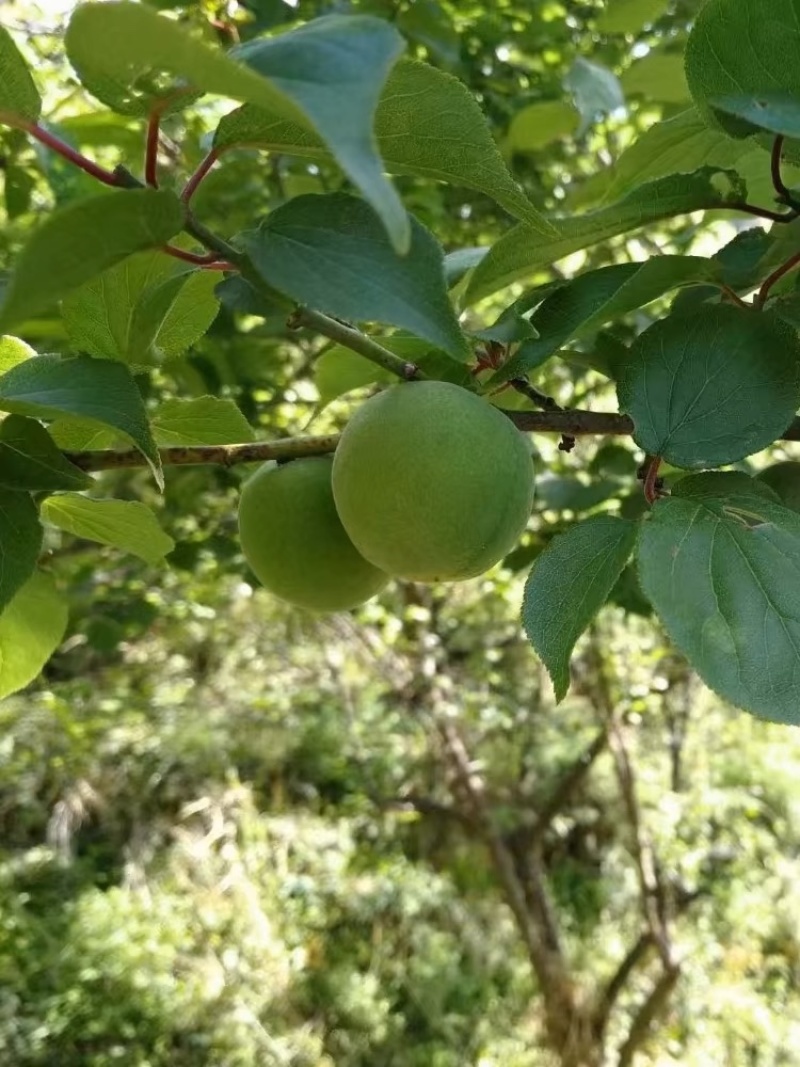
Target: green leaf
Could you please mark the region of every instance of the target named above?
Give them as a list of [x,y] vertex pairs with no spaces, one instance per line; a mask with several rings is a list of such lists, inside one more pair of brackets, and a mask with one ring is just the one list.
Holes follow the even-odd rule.
[[796,330],[800,330],[800,292],[792,292],[769,302],[769,309]]
[[[397,380],[395,376],[369,360],[340,345],[333,345],[316,360],[314,370],[314,382],[320,395],[319,411],[339,397],[355,389],[375,384],[390,384]],[[380,337],[381,344],[395,354],[418,365],[429,378],[447,381],[469,388],[472,383],[469,369],[461,363],[456,363],[447,355],[419,338],[400,333]]]
[[212,396],[205,396],[186,400],[176,399],[163,401],[152,415],[151,424],[155,438],[161,446],[224,445],[254,440],[254,431],[242,413],[233,401]]
[[0,615],[0,700],[19,690],[36,678],[63,638],[67,626],[68,612],[66,601],[58,591],[53,580],[49,575],[39,572],[29,579]]
[[556,100],[539,102],[528,105],[514,115],[509,128],[507,142],[509,150],[522,153],[535,152],[562,137],[570,136],[577,132],[580,119],[574,107],[563,101]]
[[391,384],[395,377],[387,371],[361,356],[341,346],[337,345],[327,351],[316,361],[314,369],[314,382],[319,393],[319,402],[320,410],[342,395],[355,389],[378,383]]
[[[145,118],[157,103],[167,114],[171,108],[164,103],[172,98],[172,110],[191,101],[190,88],[274,108],[283,115],[304,123],[304,116],[276,87],[221,51],[203,43],[175,20],[159,15],[148,6],[124,1],[80,4],[72,14],[65,37],[67,55],[86,89],[109,107],[121,114]],[[164,78],[165,72],[175,78]]]
[[0,612],[4,609],[34,572],[42,545],[42,530],[34,504],[29,493],[0,489]]
[[11,414],[0,422],[0,487],[15,490],[38,491],[50,491],[70,489],[83,489],[92,484],[92,479],[68,461],[42,425],[35,420]]
[[159,455],[150,431],[142,398],[128,369],[119,363],[85,357],[65,359],[52,355],[41,355],[15,367],[0,377],[0,410],[46,419],[55,419],[62,415],[75,415],[112,428],[133,442],[150,463],[159,486],[163,486]]
[[50,423],[48,429],[51,438],[62,451],[73,452],[111,449],[118,445],[121,439],[119,434],[90,419],[83,419],[75,417],[60,417]]
[[16,219],[30,210],[33,191],[36,187],[36,179],[30,171],[9,162],[4,169],[4,190],[6,213],[9,219]]
[[625,106],[625,97],[616,74],[601,65],[579,57],[574,62],[572,67],[564,79],[564,87],[572,92],[574,101],[582,120],[577,135],[581,137],[599,115],[605,115]]
[[687,79],[694,100],[705,120],[712,125],[718,125],[733,137],[745,137],[752,133],[752,124],[720,114],[713,103],[723,97],[776,92],[800,96],[800,71],[796,58],[800,50],[800,0],[770,0],[768,10],[755,11],[752,0],[709,0],[698,14],[687,42],[685,58]]
[[589,272],[558,288],[543,301],[530,320],[539,337],[524,343],[513,357],[497,371],[490,381],[492,386],[523,374],[540,365],[571,339],[593,332],[611,320],[649,303],[670,290],[681,286],[714,279],[719,273],[719,267],[709,259],[689,256],[666,255],[653,257],[643,263],[619,264]]
[[81,200],[55,212],[33,233],[17,259],[14,272],[0,311],[0,328],[47,309],[56,301],[133,253],[162,245],[181,230],[183,223],[183,208],[173,192],[146,189],[121,191]]
[[584,512],[590,510],[619,492],[619,482],[608,479],[600,479],[587,482],[578,478],[548,475],[536,480],[536,499],[538,507],[542,510]]
[[139,501],[99,500],[72,493],[66,493],[49,497],[41,504],[41,514],[44,522],[78,537],[114,547],[137,556],[148,563],[156,563],[174,548],[174,542],[162,529],[150,508]]
[[668,0],[607,0],[605,9],[600,15],[597,21],[596,27],[599,33],[616,34],[636,33],[646,25],[651,24],[663,14],[668,4]]
[[634,440],[645,452],[662,456],[675,466],[686,468],[712,467],[732,463],[769,445],[786,430],[800,403],[800,343],[796,333],[770,313],[725,305],[708,306],[691,315],[674,315],[656,323],[637,338],[621,371],[618,386],[620,409],[630,415],[634,423]]
[[441,248],[433,237],[416,219],[412,219],[412,244],[406,257],[395,254],[376,218],[363,201],[345,194],[297,197],[271,213],[257,231],[247,232],[240,241],[262,279],[299,302],[344,319],[387,323],[404,328],[448,352],[455,358],[466,362],[470,355],[447,295]]
[[636,537],[636,523],[604,515],[590,518],[573,526],[565,533],[555,537],[535,561],[525,587],[522,614],[523,625],[530,642],[547,669],[553,683],[557,701],[563,700],[569,686],[569,660],[576,642],[609,596],[632,552]]
[[658,501],[641,527],[637,551],[640,582],[675,644],[684,653],[705,683],[726,700],[764,719],[800,725],[800,515],[743,486],[741,475],[716,474],[712,483],[707,475],[697,475],[678,482],[671,497]]
[[684,71],[683,57],[680,53],[654,51],[641,59],[636,61],[621,75],[620,82],[626,96],[642,96],[648,101],[656,100],[661,102],[678,104],[689,102],[691,98]]
[[796,512],[800,512],[800,462],[789,460],[772,465],[760,471],[753,484],[768,486],[784,506]]
[[204,336],[216,317],[219,307],[219,301],[215,293],[218,278],[213,271],[194,270],[169,280],[153,291],[146,294],[134,313],[133,332],[135,337],[140,332],[149,337],[155,324],[155,333],[149,347],[150,357],[159,362],[179,357]]
[[[748,196],[755,201],[762,199],[771,204],[774,194],[769,173],[769,159],[767,154],[751,142],[734,142],[721,131],[709,128],[696,109],[691,108],[670,119],[655,124],[642,134],[622,154],[608,174],[611,179],[600,193],[602,201],[608,204],[626,195],[645,183],[677,174],[690,174],[702,167],[715,167],[721,170],[734,169],[746,178]],[[751,175],[762,175],[756,185],[751,179]]]
[[655,221],[703,208],[723,207],[728,200],[740,198],[742,191],[735,175],[712,168],[703,168],[693,174],[668,176],[639,187],[617,203],[582,216],[558,220],[559,233],[549,239],[521,223],[499,240],[476,268],[467,289],[466,299],[472,302],[487,296],[542,267],[581,249]]
[[134,316],[145,295],[156,290],[180,272],[183,279],[188,276],[173,258],[156,249],[130,256],[82,286],[62,302],[62,313],[72,346],[96,357],[119,360],[132,364],[146,364],[148,350],[158,330],[160,322],[154,322],[147,338],[143,336],[143,323],[138,324],[138,337],[134,345]]
[[749,290],[756,286],[769,271],[764,269],[764,260],[770,253],[775,241],[775,234],[760,227],[753,227],[740,232],[711,258],[720,267],[720,280],[735,290]]
[[[392,70],[377,109],[375,130],[384,166],[391,174],[410,174],[439,180],[483,192],[516,218],[523,220],[542,234],[554,233],[554,228],[531,203],[509,173],[482,112],[467,87],[453,77],[429,65],[402,59]],[[295,122],[286,122],[276,110],[245,106],[223,117],[215,133],[214,147],[220,150],[232,146],[252,146],[275,152],[318,160],[327,158],[322,140]]]
[[8,30],[0,25],[0,114],[34,123],[38,121],[41,110],[41,98],[31,75],[28,65],[16,45]]
[[257,290],[248,282],[238,274],[232,274],[216,284],[215,291],[216,297],[227,310],[260,317],[267,322],[274,322],[277,329],[285,328],[286,319],[294,309],[294,303],[276,290],[263,286]]
[[408,221],[399,197],[383,173],[372,130],[375,107],[390,68],[404,49],[400,34],[386,22],[367,16],[327,16],[271,39],[256,39],[238,48],[229,56],[200,42],[176,22],[158,15],[143,5],[121,2],[79,6],[72,18],[66,36],[68,54],[84,85],[106,104],[125,114],[146,115],[157,100],[174,97],[182,90],[174,82],[163,88],[163,71],[185,79],[193,87],[257,105],[318,133],[345,172],[357,184],[384,222],[396,248],[404,250],[409,240]]
[[410,233],[408,216],[394,187],[386,180],[373,129],[376,109],[389,72],[404,49],[402,37],[387,22],[367,16],[351,15],[345,16],[333,15],[315,19],[306,25],[271,39],[256,39],[234,50],[236,57],[265,77],[300,108],[326,144],[342,169],[361,191],[383,221],[395,248],[402,253],[409,248]]
[[415,0],[412,6],[397,16],[396,23],[401,31],[412,40],[424,46],[432,56],[448,67],[453,67],[458,64],[460,56],[460,37],[449,16],[435,0]]
[[642,592],[635,566],[629,563],[623,570],[612,591],[609,596],[609,602],[619,606],[627,615],[636,615],[646,618],[653,618],[653,608]]
[[0,337],[0,375],[27,359],[37,354],[35,350],[17,337],[6,335]]
[[445,255],[444,263],[445,277],[448,289],[454,288],[464,277],[470,271],[483,259],[488,252],[488,248],[476,247],[468,247],[451,252]]
[[125,154],[141,152],[142,132],[140,123],[106,111],[73,115],[58,119],[58,130],[74,145],[82,147],[97,148],[117,147]]
[[482,340],[491,341],[504,345],[510,345],[536,338],[538,334],[536,328],[532,325],[530,320],[522,315],[515,305],[511,306],[503,311],[493,324],[483,329],[469,331],[472,337]]
[[180,355],[206,333],[217,314],[218,302],[214,292],[219,280],[213,271],[188,270],[174,259],[157,250],[131,256],[74,292],[62,303],[62,313],[73,347],[101,358],[116,359],[134,366],[146,366]]
[[738,94],[713,98],[710,102],[715,110],[742,120],[752,126],[754,130],[764,130],[790,137],[800,137],[800,99],[796,96],[783,92],[770,91],[753,94]]

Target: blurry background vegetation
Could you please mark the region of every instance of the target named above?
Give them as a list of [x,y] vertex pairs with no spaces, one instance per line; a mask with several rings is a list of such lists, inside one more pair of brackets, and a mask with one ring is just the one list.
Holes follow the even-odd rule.
[[[618,974],[600,1062],[761,1067],[796,1064],[800,1037],[800,809],[800,735],[719,706],[669,649],[628,573],[579,649],[574,690],[560,708],[517,623],[522,580],[530,560],[559,526],[629,486],[636,509],[635,455],[627,442],[584,441],[569,455],[537,438],[542,483],[530,534],[514,554],[485,578],[445,589],[398,585],[355,614],[315,620],[285,608],[253,588],[235,538],[236,492],[245,470],[171,469],[160,501],[143,471],[104,475],[116,495],[148,498],[178,544],[166,571],[66,538],[51,545],[51,569],[72,592],[71,632],[38,684],[0,705],[0,1063],[22,1067],[535,1067],[574,1062],[548,1048],[546,1010],[565,991],[543,988],[529,939],[542,938],[570,988],[594,995]],[[602,198],[613,162],[642,129],[688,106],[679,57],[698,0],[403,0],[155,2],[225,43],[331,11],[374,12],[395,20],[418,55],[463,78],[481,101],[517,179],[548,210],[585,210]],[[141,386],[155,394],[231,396],[266,437],[341,426],[353,396],[318,413],[313,363],[320,344],[223,308],[209,334],[187,358]],[[36,66],[54,130],[103,162],[139,165],[143,131],[86,100],[62,59],[63,4],[6,3],[1,16]],[[242,151],[211,175],[196,198],[199,216],[231,235],[289,195],[338,187],[342,178],[332,170]],[[4,190],[0,253],[7,267],[32,225],[53,205],[96,191],[90,180],[7,130],[0,135]],[[398,180],[407,203],[451,250],[493,240],[509,223],[487,198],[416,179]],[[666,251],[712,252],[735,233],[733,221],[709,223],[697,214],[560,262],[561,273]],[[162,161],[176,180],[199,161],[220,107],[205,104],[166,122]],[[566,404],[612,408],[603,377],[582,369],[553,363],[539,384]],[[666,935],[676,978],[646,1018],[662,965],[653,938]],[[42,318],[25,335],[41,349],[58,350],[65,342],[59,320]],[[641,311],[593,345],[622,343],[648,321]],[[644,939],[627,973],[619,963]]]

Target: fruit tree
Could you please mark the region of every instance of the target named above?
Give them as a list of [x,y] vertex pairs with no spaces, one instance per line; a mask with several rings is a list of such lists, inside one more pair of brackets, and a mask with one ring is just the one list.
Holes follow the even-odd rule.
[[[507,41],[496,43],[483,88],[462,83],[452,48],[458,32],[423,18],[423,5],[362,4],[323,14],[282,4],[242,4],[234,11],[113,0],[74,6],[62,42],[78,88],[64,84],[61,101],[44,100],[20,39],[0,28],[0,96],[7,215],[12,222],[30,210],[38,173],[48,173],[54,195],[45,218],[19,241],[7,234],[10,268],[0,306],[0,636],[0,696],[34,680],[64,636],[70,605],[52,549],[72,539],[100,542],[166,569],[180,548],[158,522],[159,498],[174,467],[218,465],[243,476],[267,462],[241,490],[241,547],[257,579],[279,596],[311,610],[346,610],[379,592],[391,580],[460,581],[510,560],[531,564],[521,623],[563,698],[574,645],[607,601],[646,603],[705,682],[728,702],[769,721],[800,723],[800,529],[796,464],[759,474],[771,445],[800,437],[799,248],[800,0],[721,0],[678,5],[676,42],[658,32],[663,5],[611,0],[581,17],[610,60],[625,67],[628,106],[619,79],[597,59],[579,54],[561,88],[547,79],[547,57],[525,55],[526,18],[579,26],[578,16],[557,4],[522,5]],[[264,415],[256,389],[246,411],[235,402],[237,386],[255,371],[234,342],[245,337],[294,339],[317,388],[316,425],[290,435]],[[593,175],[572,173],[567,149],[557,184],[536,173],[537,148],[578,136],[632,107],[640,136],[614,150]],[[574,461],[573,494],[552,498],[546,473],[554,442]],[[660,121],[641,100],[640,64],[664,65]],[[502,63],[525,69],[522,106],[502,95]],[[503,109],[510,120],[499,144],[486,115]],[[527,528],[532,506],[555,516],[543,532]],[[656,224],[677,237],[665,252],[648,236]],[[110,472],[139,467],[150,475],[123,485]],[[461,224],[436,232],[441,201]],[[586,442],[619,440],[590,454]],[[301,396],[289,380],[284,403]],[[705,233],[703,255],[691,240]]]

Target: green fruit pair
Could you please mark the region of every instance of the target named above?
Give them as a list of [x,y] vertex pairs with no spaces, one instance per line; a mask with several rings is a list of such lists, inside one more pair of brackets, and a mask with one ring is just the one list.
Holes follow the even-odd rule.
[[391,576],[418,581],[457,581],[484,573],[512,548],[528,522],[533,498],[533,465],[526,442],[506,417],[475,394],[445,382],[421,382],[394,386],[365,403],[348,423],[334,457],[297,460],[278,468],[265,466],[245,485],[238,514],[244,554],[260,581],[275,594],[292,603],[321,612],[353,607],[377,593]]

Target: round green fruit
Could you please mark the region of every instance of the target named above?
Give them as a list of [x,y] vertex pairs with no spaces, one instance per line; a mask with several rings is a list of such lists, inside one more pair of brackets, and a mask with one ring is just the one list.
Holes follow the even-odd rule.
[[794,461],[783,461],[761,471],[757,476],[758,480],[762,481],[770,487],[780,498],[785,507],[793,510],[800,511],[800,462]]
[[319,612],[344,610],[359,605],[380,591],[390,579],[360,555],[347,535],[336,512],[331,487],[332,457],[314,457],[296,460],[281,466],[266,463],[243,486],[238,513],[241,544],[247,562],[263,586],[278,597],[294,605]]
[[515,544],[529,520],[533,498],[533,463],[526,441],[506,416],[480,397],[458,386],[442,382],[415,382],[393,386],[365,403],[347,424],[334,457],[333,489],[337,510],[348,535],[365,558],[391,575],[414,581],[456,581],[480,575],[501,559]]

